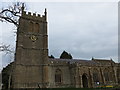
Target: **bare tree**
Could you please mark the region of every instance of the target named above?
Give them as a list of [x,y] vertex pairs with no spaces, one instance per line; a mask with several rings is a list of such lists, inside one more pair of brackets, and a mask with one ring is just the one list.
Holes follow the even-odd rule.
[[[0,21],[2,22],[6,22],[14,24],[17,28],[19,24],[19,22],[18,21],[21,15],[23,10],[24,10],[26,6],[25,3],[21,2],[16,2],[11,5],[5,8],[2,8],[1,12],[0,10]],[[3,44],[1,45],[0,46],[0,52],[3,51],[1,52],[6,52],[6,54],[10,53],[14,53],[15,52],[10,49],[10,45],[7,45]]]
[[15,2],[17,3],[13,3],[13,5],[6,7],[8,8],[3,8],[0,12],[0,21],[5,22],[13,23],[14,25],[18,27],[19,23],[18,22],[19,17],[21,16],[22,10],[24,10],[25,6],[25,4],[21,2]]
[[[25,8],[26,7],[24,3],[20,2],[15,2],[17,3],[14,3],[6,8],[3,8],[0,12],[0,21],[2,22],[6,22],[11,23],[15,25],[17,28],[19,26],[19,22],[18,21],[21,16],[22,12]],[[1,44],[0,47],[0,52],[4,52],[6,54],[11,54],[9,55],[14,56],[15,51],[13,51],[15,50],[11,48],[11,45],[3,44]],[[12,65],[10,70],[8,71],[10,72],[8,78],[8,89],[10,89],[10,83],[13,70],[14,66],[13,68],[13,65]]]
[[[8,6],[9,7],[2,8],[0,11],[0,21],[2,22],[6,22],[14,24],[17,28],[19,24],[19,22],[18,21],[21,16],[22,12],[26,7],[25,3],[21,2],[14,2],[13,4]],[[0,44],[0,52],[4,52],[6,54],[10,54],[8,55],[12,54],[10,55],[14,54],[15,50],[14,52],[14,49],[11,48],[11,45],[7,44]]]

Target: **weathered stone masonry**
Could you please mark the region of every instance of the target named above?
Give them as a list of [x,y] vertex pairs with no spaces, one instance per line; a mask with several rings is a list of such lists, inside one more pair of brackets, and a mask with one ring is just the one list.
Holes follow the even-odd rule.
[[17,33],[16,52],[15,57],[15,61],[13,69],[12,80],[11,88],[16,88],[14,89],[21,88],[56,88],[67,87],[86,88],[93,88],[104,85],[118,85],[120,82],[120,68],[118,63],[113,62],[113,60],[104,60],[96,59],[92,58],[92,60],[87,60],[67,59],[52,59],[48,58],[48,44],[47,25],[47,13],[45,9],[44,15],[36,15],[34,12],[32,16],[30,12],[29,11],[27,15],[25,11],[22,12],[22,15],[19,20],[19,25]]

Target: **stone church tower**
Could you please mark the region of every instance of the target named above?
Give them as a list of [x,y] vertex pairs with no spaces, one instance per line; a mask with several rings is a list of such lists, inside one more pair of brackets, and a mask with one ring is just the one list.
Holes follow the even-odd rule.
[[48,63],[47,65],[48,59],[48,43],[47,26],[47,15],[46,8],[43,16],[34,14],[36,13],[31,14],[29,11],[28,14],[23,10],[22,13],[22,15],[19,20],[19,25],[17,33],[16,51],[15,58],[14,73],[13,71],[12,87],[15,88],[39,88],[37,87],[43,88],[47,87],[48,79]]

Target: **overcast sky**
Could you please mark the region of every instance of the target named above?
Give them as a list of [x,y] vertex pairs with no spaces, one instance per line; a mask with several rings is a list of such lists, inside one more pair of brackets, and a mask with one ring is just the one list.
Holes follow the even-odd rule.
[[[118,60],[118,3],[116,2],[58,2],[42,2],[35,2],[29,3],[27,1],[27,11],[36,12],[42,14],[43,14],[45,8],[47,8],[48,22],[48,37],[49,51],[49,55],[53,55],[54,57],[59,58],[60,55],[63,51],[64,50],[70,53],[73,57],[73,58],[89,60],[93,57],[96,58],[101,58],[108,59],[112,58],[116,63]],[[16,28],[11,25],[12,24],[1,23],[0,24],[2,24],[2,34],[0,34],[0,38],[2,38],[2,42],[7,44],[11,44],[14,48],[15,46],[15,34],[13,29]],[[2,2],[1,6],[5,6]],[[5,58],[3,57],[3,59],[7,59]]]

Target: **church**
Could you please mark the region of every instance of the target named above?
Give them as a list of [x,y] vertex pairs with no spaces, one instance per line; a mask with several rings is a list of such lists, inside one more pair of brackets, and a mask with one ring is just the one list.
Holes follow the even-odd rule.
[[17,36],[16,47],[15,60],[12,66],[12,71],[9,83],[10,87],[10,88],[17,89],[22,89],[43,88],[95,88],[103,86],[115,86],[120,84],[120,68],[119,63],[115,63],[112,59],[110,60],[98,59],[92,58],[91,60],[73,59],[69,59],[49,58],[48,55],[48,44],[47,23],[47,13],[46,8],[43,16],[39,14],[37,16],[35,13],[31,14],[31,12],[26,13],[26,11],[22,10],[22,14],[19,20],[19,26],[17,30]]

